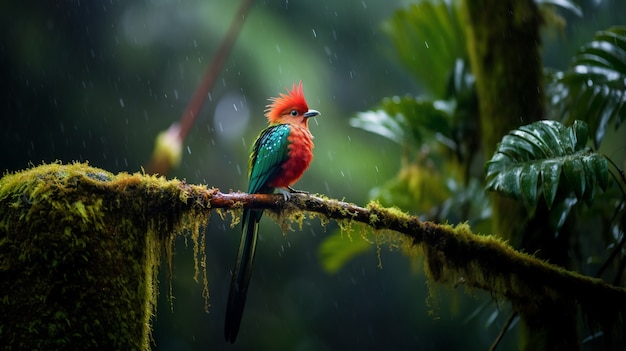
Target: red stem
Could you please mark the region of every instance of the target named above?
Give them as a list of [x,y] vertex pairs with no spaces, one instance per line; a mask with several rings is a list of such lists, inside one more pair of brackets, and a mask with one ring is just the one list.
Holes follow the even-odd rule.
[[179,140],[184,141],[195,121],[204,103],[209,92],[212,88],[217,78],[218,74],[234,43],[245,21],[246,16],[254,0],[243,0],[228,30],[219,47],[211,64],[204,75],[200,84],[194,93],[181,118],[179,136]]

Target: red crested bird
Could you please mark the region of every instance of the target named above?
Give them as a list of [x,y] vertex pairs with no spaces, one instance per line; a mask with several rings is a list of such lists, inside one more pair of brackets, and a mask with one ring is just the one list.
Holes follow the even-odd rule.
[[[313,137],[308,128],[308,118],[320,115],[318,111],[309,109],[303,94],[301,81],[298,85],[294,84],[291,91],[287,90],[287,94],[282,93],[276,98],[270,98],[270,103],[264,112],[270,126],[261,131],[254,144],[250,155],[248,175],[249,179],[248,194],[260,193],[267,194],[279,191],[287,200],[293,190],[291,186],[299,180],[312,161]],[[254,209],[244,209],[242,219],[242,235],[233,272],[227,306],[225,324],[225,337],[227,341],[234,343],[239,330],[251,275],[258,234],[258,225],[264,210]]]

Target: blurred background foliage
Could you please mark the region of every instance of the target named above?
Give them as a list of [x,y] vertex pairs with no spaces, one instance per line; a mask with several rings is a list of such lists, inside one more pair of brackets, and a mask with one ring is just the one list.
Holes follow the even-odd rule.
[[[466,60],[463,23],[456,2],[392,1],[256,1],[195,127],[186,140],[182,164],[169,175],[226,190],[245,189],[248,149],[265,122],[262,112],[268,98],[301,79],[309,105],[323,113],[310,124],[316,143],[314,163],[296,188],[361,204],[374,197],[387,206],[396,206],[427,219],[453,223],[468,221],[476,232],[489,233],[490,206],[484,190],[483,164],[492,156],[480,154],[474,120],[477,108],[472,76]],[[32,163],[80,160],[111,171],[139,171],[149,159],[156,135],[180,117],[228,26],[239,2],[225,1],[33,1],[0,3],[0,63],[5,88],[1,98],[0,169],[10,171],[22,169]],[[316,219],[306,222],[303,230],[281,234],[277,225],[266,219],[262,224],[255,271],[240,334],[233,349],[283,349],[306,350],[343,349],[487,349],[510,313],[507,304],[496,304],[488,294],[431,287],[432,300],[418,262],[383,246],[381,251],[357,236],[343,238],[334,223],[323,226]],[[155,350],[226,349],[223,333],[224,308],[239,232],[217,216],[212,216],[207,235],[207,267],[211,305],[205,313],[201,284],[194,282],[192,252],[183,237],[177,242],[171,307],[164,273],[161,278],[162,291],[154,327]],[[554,73],[551,87],[572,82],[580,47],[593,47],[594,33],[624,22],[626,2],[588,0],[577,3],[544,1],[543,64]],[[618,239],[605,222],[604,241],[578,236],[579,271],[594,275],[605,260],[608,244]],[[625,168],[623,129],[607,128],[599,150]],[[578,220],[581,232],[594,226],[617,207],[615,202],[601,202]],[[555,108],[554,117],[569,124],[578,117]],[[516,337],[505,337],[503,349],[514,347]],[[623,119],[608,116],[606,125],[615,125]],[[608,105],[617,108],[621,100],[608,97]],[[617,197],[610,190],[597,196]]]

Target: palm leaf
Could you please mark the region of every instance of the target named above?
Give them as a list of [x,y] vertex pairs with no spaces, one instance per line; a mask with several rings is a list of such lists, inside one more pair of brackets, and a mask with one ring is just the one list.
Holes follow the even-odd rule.
[[544,120],[524,126],[510,132],[503,138],[491,160],[486,165],[487,189],[516,199],[520,199],[530,206],[535,206],[541,192],[549,208],[551,208],[558,193],[568,194],[572,193],[580,200],[591,201],[598,185],[604,191],[608,184],[608,163],[605,157],[592,151],[586,146],[588,139],[588,124],[576,120],[572,126],[566,127],[559,122]]
[[407,96],[383,99],[379,110],[362,112],[350,120],[350,125],[385,137],[402,145],[406,144],[420,146],[424,141],[425,135],[438,133],[445,137],[449,137],[451,133],[449,124],[450,116],[454,107],[448,102],[439,100],[435,101],[415,98]]
[[405,130],[407,123],[405,119],[402,115],[391,115],[382,110],[370,111],[360,112],[355,117],[350,120],[350,125],[356,128],[359,128],[384,137],[402,145],[406,142],[406,137]]
[[590,126],[596,148],[600,144],[610,123],[613,121],[616,129],[620,126],[626,115],[626,26],[617,26],[604,31],[597,32],[593,41],[580,48],[567,71],[554,74],[549,89],[552,96],[551,100],[552,106],[563,122],[567,124],[575,120],[582,120],[587,122]]

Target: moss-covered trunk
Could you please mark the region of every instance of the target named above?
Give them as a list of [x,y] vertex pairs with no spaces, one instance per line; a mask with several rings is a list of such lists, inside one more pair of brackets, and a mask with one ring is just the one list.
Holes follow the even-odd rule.
[[[540,53],[540,35],[541,15],[535,2],[531,0],[465,0],[464,5],[465,16],[468,22],[468,50],[473,71],[476,77],[476,85],[479,102],[482,144],[488,159],[493,153],[497,144],[507,132],[522,125],[544,118],[545,104]],[[496,195],[492,197],[493,207],[494,232],[510,234],[506,238],[515,246],[534,253],[551,262],[566,267],[570,266],[567,257],[567,243],[554,243],[554,234],[548,226],[547,211],[539,211],[531,214],[519,203]],[[515,304],[521,317],[521,343],[524,350],[574,350],[580,347],[577,329],[576,306],[566,301],[555,303],[540,303],[541,296],[535,302]]]
[[[18,350],[140,350],[149,349],[152,316],[155,308],[157,288],[156,278],[161,254],[168,251],[180,216],[176,208],[179,199],[171,196],[177,191],[164,192],[155,186],[152,192],[136,175],[116,175],[80,164],[65,166],[51,164],[3,177],[0,181],[0,342],[3,348]],[[159,204],[165,209],[161,214],[158,210]]]

